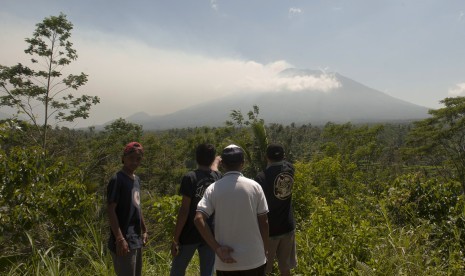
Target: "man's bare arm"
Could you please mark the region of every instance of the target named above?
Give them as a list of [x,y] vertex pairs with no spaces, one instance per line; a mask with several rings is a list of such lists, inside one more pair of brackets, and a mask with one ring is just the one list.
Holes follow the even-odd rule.
[[225,245],[220,245],[215,239],[209,226],[206,222],[206,216],[204,213],[197,211],[194,219],[194,223],[196,226],[200,234],[205,241],[212,249],[224,263],[234,263],[237,261],[231,256],[231,252],[234,250],[230,247]]
[[182,196],[182,200],[181,205],[178,212],[177,220],[173,236],[173,240],[171,249],[171,253],[173,257],[177,255],[179,252],[178,253],[179,247],[179,239],[183,228],[188,218],[189,211],[191,200],[192,199],[186,196]]
[[107,209],[109,219],[110,227],[116,240],[116,253],[118,256],[122,256],[126,255],[129,251],[129,247],[128,244],[123,235],[119,225],[118,220],[115,209],[116,209],[117,204],[113,202],[114,203],[109,203]]
[[257,218],[258,220],[259,228],[262,238],[264,246],[265,253],[267,258],[268,258],[268,254],[269,238],[269,229],[268,218],[267,214],[262,214],[264,215],[258,215]]

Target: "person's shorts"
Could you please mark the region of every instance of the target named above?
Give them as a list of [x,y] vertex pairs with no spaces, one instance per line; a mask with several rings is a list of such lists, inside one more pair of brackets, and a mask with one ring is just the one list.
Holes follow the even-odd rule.
[[295,232],[293,231],[282,235],[269,238],[268,258],[266,269],[266,273],[270,273],[272,270],[275,257],[278,261],[278,265],[280,270],[289,270],[297,266],[296,246],[295,239]]

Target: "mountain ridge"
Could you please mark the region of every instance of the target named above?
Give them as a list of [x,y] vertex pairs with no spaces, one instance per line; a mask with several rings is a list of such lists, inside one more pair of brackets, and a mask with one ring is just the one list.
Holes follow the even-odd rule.
[[259,117],[265,120],[266,124],[274,123],[285,124],[324,124],[328,122],[341,123],[349,122],[356,123],[361,123],[397,121],[409,121],[423,119],[428,117],[428,108],[395,98],[387,94],[359,83],[338,73],[329,73],[313,70],[292,69],[281,71],[280,76],[287,78],[304,77],[310,76],[316,78],[323,76],[330,76],[339,82],[340,86],[326,91],[311,89],[296,91],[252,92],[244,91],[240,93],[209,101],[185,108],[169,114],[153,116],[139,112],[127,118],[129,122],[142,125],[144,129],[149,130],[203,126],[222,126],[228,120],[232,110],[238,110],[246,114],[256,104],[259,108]]

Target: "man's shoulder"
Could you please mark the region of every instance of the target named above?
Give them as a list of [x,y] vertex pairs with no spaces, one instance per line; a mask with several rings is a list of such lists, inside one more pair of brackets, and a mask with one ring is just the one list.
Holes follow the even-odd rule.
[[220,172],[211,170],[208,171],[200,169],[196,169],[196,170],[191,171],[187,174],[190,176],[198,180],[204,179],[208,179],[212,181],[213,182],[221,178],[222,176],[222,174]]
[[196,170],[191,170],[187,172],[184,174],[184,177],[189,177],[191,178],[196,176]]
[[117,180],[119,181],[124,175],[124,173],[120,170],[116,172],[110,176],[109,182],[112,183],[116,182]]
[[277,162],[272,164],[266,168],[265,173],[271,173],[288,172],[293,174],[295,169],[294,168],[293,164],[287,161],[283,160],[284,161]]
[[208,171],[197,169],[196,170],[192,170],[184,174],[182,183],[192,185],[200,185],[205,186],[203,185],[208,185],[215,182],[221,178],[221,173],[213,171]]
[[254,187],[260,187],[261,190],[261,186],[260,183],[253,179],[243,176],[242,176],[237,180],[243,183],[247,183],[245,184],[250,185]]
[[265,170],[261,170],[263,171],[258,172],[255,178],[255,180],[260,179],[264,179],[265,177]]

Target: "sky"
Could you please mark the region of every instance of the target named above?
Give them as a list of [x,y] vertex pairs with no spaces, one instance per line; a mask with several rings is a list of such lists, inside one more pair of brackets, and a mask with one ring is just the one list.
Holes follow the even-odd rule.
[[[101,103],[93,107],[89,119],[75,121],[74,127],[98,125],[120,117],[124,118],[141,111],[154,115],[168,114],[184,108],[210,100],[241,92],[290,90],[297,91],[305,89],[330,90],[339,85],[330,75],[336,72],[399,99],[430,108],[441,108],[440,100],[448,97],[465,96],[465,0],[311,0],[135,0],[131,1],[113,0],[0,0],[0,65],[11,66],[19,62],[27,64],[31,57],[23,52],[27,45],[24,39],[32,36],[36,24],[46,17],[65,14],[74,27],[70,40],[77,52],[79,58],[66,68],[73,74],[83,72],[89,75],[88,83],[77,92],[100,97]],[[287,68],[310,69],[325,72],[320,77],[284,78],[278,73]]]

